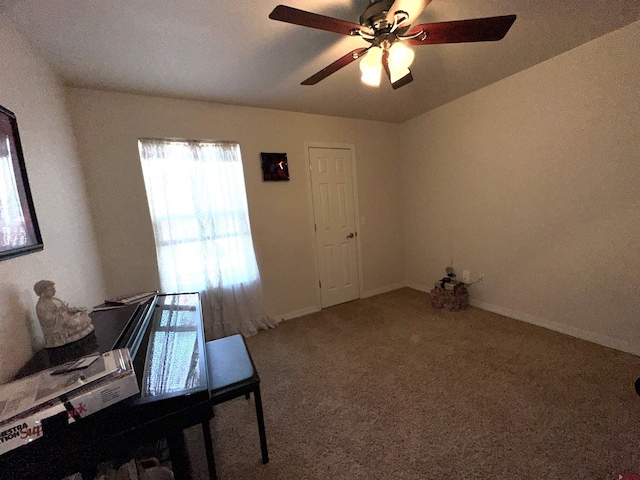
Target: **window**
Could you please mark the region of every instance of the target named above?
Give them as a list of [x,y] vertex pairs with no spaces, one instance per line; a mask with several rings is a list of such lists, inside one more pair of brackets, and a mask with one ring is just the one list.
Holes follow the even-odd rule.
[[201,291],[213,288],[228,288],[260,281],[251,235],[240,149],[238,143],[155,140],[139,140],[139,149],[155,237],[162,288],[165,292]]

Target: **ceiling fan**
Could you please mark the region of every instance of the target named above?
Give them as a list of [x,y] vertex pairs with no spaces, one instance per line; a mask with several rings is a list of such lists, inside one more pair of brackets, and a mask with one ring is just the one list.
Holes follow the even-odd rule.
[[363,84],[379,86],[381,73],[383,68],[394,89],[400,88],[414,80],[409,67],[413,61],[414,52],[404,44],[419,45],[470,42],[495,41],[500,40],[504,37],[516,19],[516,15],[511,15],[443,22],[422,24],[410,26],[432,0],[369,0],[369,4],[360,17],[358,24],[282,5],[278,5],[269,15],[270,19],[323,30],[349,36],[359,36],[372,45],[368,47],[355,49],[302,82],[301,85],[314,85],[357,59],[366,56],[360,63]]

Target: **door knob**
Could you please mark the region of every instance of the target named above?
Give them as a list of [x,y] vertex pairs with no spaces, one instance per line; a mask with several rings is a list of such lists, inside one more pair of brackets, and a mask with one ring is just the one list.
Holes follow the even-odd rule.
[[347,235],[347,237],[348,239],[353,238],[354,238],[355,234],[354,236],[354,233],[351,233]]

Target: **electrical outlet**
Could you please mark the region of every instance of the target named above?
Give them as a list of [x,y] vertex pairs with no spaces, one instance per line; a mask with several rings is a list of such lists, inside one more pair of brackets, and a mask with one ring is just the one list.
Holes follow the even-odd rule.
[[484,273],[479,273],[478,276],[478,280],[480,283],[484,283],[485,275]]
[[471,272],[468,270],[463,270],[463,272],[462,281],[465,283],[470,283],[471,276]]

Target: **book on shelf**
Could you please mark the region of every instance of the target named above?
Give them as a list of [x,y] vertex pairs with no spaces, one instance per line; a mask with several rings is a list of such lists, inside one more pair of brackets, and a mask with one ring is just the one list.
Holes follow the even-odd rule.
[[44,370],[35,374],[0,386],[0,454],[4,453],[36,440],[49,433],[47,424],[62,428],[64,425],[78,421],[85,417],[139,393],[138,384],[128,349],[120,349],[101,354],[97,353],[66,364]]
[[105,306],[114,306],[129,305],[142,302],[158,294],[158,291],[152,291],[150,292],[138,292],[133,294],[129,294],[123,295],[109,299],[104,300]]

